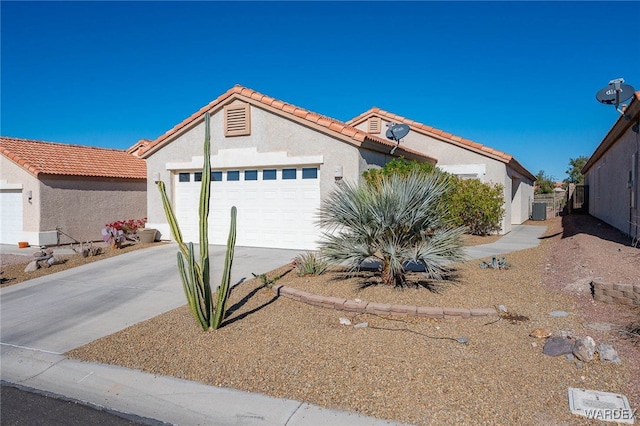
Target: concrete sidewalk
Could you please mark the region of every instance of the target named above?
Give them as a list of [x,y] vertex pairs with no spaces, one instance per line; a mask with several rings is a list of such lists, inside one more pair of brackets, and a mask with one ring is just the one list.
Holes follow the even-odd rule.
[[[325,424],[336,425],[390,425],[399,423],[371,418],[352,413],[321,408],[303,402],[276,398],[141,372],[114,366],[77,361],[63,356],[64,352],[185,304],[176,264],[177,245],[170,244],[132,252],[9,287],[0,290],[2,380],[55,394],[108,409],[145,418],[177,425],[269,425],[296,426]],[[274,269],[291,261],[299,253],[285,250],[236,248],[233,283]],[[546,227],[519,225],[495,243],[466,248],[467,259],[476,259],[500,255],[537,246]],[[220,269],[224,247],[212,247],[212,265],[215,271]]]
[[511,252],[523,250],[535,247],[540,243],[540,240],[546,230],[547,226],[519,225],[513,225],[511,232],[503,236],[494,243],[468,247],[464,248],[467,259],[478,259],[506,254]]

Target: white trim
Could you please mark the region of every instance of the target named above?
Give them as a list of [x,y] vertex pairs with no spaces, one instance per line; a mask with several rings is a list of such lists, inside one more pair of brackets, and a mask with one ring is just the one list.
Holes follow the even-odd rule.
[[436,165],[440,170],[456,175],[462,176],[467,178],[475,176],[482,181],[486,173],[486,164],[462,164],[458,165]]
[[0,190],[21,190],[23,189],[23,185],[18,183],[19,184],[10,184],[5,180],[0,180]]
[[[216,169],[225,168],[253,168],[281,166],[306,165],[319,165],[324,163],[323,156],[288,156],[285,151],[259,153],[255,147],[250,148],[224,149],[219,150],[217,155],[211,155],[211,167]],[[166,164],[166,170],[172,171],[181,170],[201,170],[205,158],[202,156],[193,156],[191,162],[170,162]]]

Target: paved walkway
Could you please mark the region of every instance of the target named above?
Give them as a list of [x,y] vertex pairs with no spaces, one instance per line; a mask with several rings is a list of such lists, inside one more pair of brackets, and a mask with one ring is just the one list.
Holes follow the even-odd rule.
[[[184,304],[184,297],[177,271],[175,257],[176,245],[167,245],[135,251],[5,288],[0,290],[1,340],[2,380],[148,419],[151,424],[158,421],[182,425],[284,425],[289,426],[327,424],[334,425],[389,425],[394,423],[347,412],[324,409],[307,403],[212,386],[118,367],[69,359],[62,353]],[[298,252],[284,250],[237,248],[233,280],[237,282],[276,268],[292,260]],[[537,246],[546,226],[516,226],[511,233],[492,244],[467,248],[467,253],[470,259],[502,254]],[[213,268],[221,268],[223,248],[218,246],[212,253]]]

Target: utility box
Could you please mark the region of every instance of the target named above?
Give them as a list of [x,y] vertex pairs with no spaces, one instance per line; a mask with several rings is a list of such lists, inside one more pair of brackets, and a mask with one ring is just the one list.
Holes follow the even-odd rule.
[[532,220],[535,221],[545,221],[546,219],[546,203],[540,202],[535,202],[533,203],[533,207]]

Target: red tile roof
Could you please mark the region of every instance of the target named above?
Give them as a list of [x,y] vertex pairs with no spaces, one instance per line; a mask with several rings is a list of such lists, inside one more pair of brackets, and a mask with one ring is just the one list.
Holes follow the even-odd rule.
[[0,136],[0,153],[36,177],[42,174],[51,175],[80,176],[115,178],[146,179],[146,162],[122,150],[48,142]]
[[[372,135],[357,129],[338,120],[324,116],[272,98],[240,85],[236,85],[153,141],[140,148],[137,154],[142,158],[146,158],[166,144],[170,143],[173,137],[188,129],[192,125],[201,120],[206,112],[212,112],[221,108],[232,101],[238,99],[287,117],[292,120],[337,137],[358,147],[363,146],[378,151],[387,153],[395,146],[394,142]],[[395,151],[395,155],[413,159],[418,159],[435,164],[436,160],[422,153],[399,146]]]
[[527,170],[510,155],[503,152],[447,132],[375,107],[346,122],[349,125],[356,126],[373,116],[380,117],[386,120],[398,123],[403,123],[409,125],[411,129],[432,137],[475,152],[502,162],[508,164],[520,173],[535,181],[535,176]]

